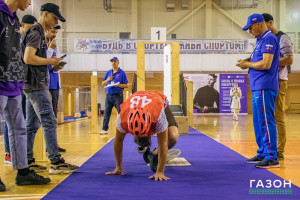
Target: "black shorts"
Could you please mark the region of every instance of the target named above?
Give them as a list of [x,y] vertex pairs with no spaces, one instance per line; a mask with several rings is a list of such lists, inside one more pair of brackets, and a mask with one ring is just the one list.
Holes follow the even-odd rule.
[[168,127],[172,126],[176,126],[178,129],[178,125],[172,112],[169,106],[169,105],[165,108],[165,112],[168,123],[169,124]]

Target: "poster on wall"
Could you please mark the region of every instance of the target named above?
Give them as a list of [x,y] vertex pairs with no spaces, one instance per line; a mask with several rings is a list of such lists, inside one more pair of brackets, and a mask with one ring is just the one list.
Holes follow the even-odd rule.
[[231,105],[236,104],[240,107],[240,113],[247,113],[247,74],[220,74],[220,104],[220,113],[231,113]]
[[193,91],[194,97],[193,101],[194,105],[194,113],[219,113],[220,96],[219,81],[219,74],[184,74],[185,79],[189,81],[193,81]]
[[[192,81],[193,83],[193,95],[194,113],[231,113],[231,106],[233,98],[238,99],[240,108],[240,113],[247,113],[247,74],[184,74],[185,80]],[[236,90],[240,91],[238,96]],[[238,83],[236,85],[234,88],[234,83]],[[236,95],[240,98],[235,98]]]

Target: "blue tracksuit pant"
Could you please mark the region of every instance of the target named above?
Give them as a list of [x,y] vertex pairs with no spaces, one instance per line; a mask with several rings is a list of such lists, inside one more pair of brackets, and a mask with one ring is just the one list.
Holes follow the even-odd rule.
[[257,151],[257,156],[266,159],[270,160],[277,159],[277,132],[275,118],[274,114],[275,108],[275,102],[278,91],[270,90],[257,90],[252,92],[253,119],[254,128],[256,139],[257,144],[259,148]]

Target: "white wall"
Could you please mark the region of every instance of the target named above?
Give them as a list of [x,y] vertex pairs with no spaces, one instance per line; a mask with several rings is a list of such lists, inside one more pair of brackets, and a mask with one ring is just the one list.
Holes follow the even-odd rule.
[[[40,6],[47,2],[52,2],[61,6],[63,16],[68,20],[63,25],[64,31],[63,38],[82,37],[115,38],[119,38],[119,32],[131,32],[132,28],[136,26],[132,20],[133,13],[137,12],[137,24],[138,38],[143,39],[150,39],[150,27],[155,26],[163,26],[170,28],[186,15],[192,12],[192,8],[195,8],[206,0],[190,0],[188,10],[181,10],[181,1],[176,0],[176,8],[174,12],[166,12],[166,0],[112,0],[113,12],[108,12],[103,9],[103,0],[32,0],[33,6],[29,7],[25,12],[19,12],[20,19],[25,14],[32,14],[39,18]],[[205,38],[205,25],[206,11],[205,6],[173,31],[179,39],[194,39]],[[247,18],[250,14],[267,12],[273,15],[277,24],[279,24],[279,0],[260,0],[257,8],[240,8],[226,9],[224,10],[240,23],[245,25]],[[231,20],[223,15],[217,9],[213,8],[213,38],[239,38],[248,36],[237,25],[233,24]],[[286,25],[289,31],[300,31],[300,15],[299,10],[300,4],[300,0],[286,0]],[[132,6],[132,1],[137,1],[137,11]]]
[[[238,59],[246,59],[250,54],[180,54],[180,70],[183,71],[212,72],[213,71],[246,72],[242,70],[235,66]],[[110,60],[112,56],[117,56],[120,61],[120,66],[123,70],[128,71],[136,71],[136,63],[137,61],[136,54],[75,54],[71,54],[65,59],[68,63],[63,71],[106,71],[111,69]],[[163,54],[145,54],[145,71],[163,71]],[[300,71],[300,54],[294,54],[294,60],[293,71]]]
[[[32,14],[38,18],[40,14],[40,8],[43,3],[50,2],[58,4],[61,8],[63,16],[68,20],[62,25],[63,29],[59,32],[58,39],[62,51],[72,53],[74,48],[74,38],[84,38],[119,39],[119,32],[137,32],[135,39],[150,39],[150,28],[153,26],[162,26],[167,27],[167,30],[174,26],[180,20],[192,12],[192,10],[202,4],[206,0],[190,0],[188,10],[181,10],[181,0],[176,0],[176,7],[174,12],[166,12],[166,0],[112,0],[112,12],[108,12],[103,9],[103,0],[32,0],[32,5],[24,12],[18,12],[20,19],[25,14]],[[211,23],[213,31],[212,38],[226,39],[229,38],[251,38],[247,32],[242,31],[240,26],[232,22],[236,20],[241,26],[246,24],[247,18],[250,14],[267,12],[273,15],[276,23],[280,28],[280,0],[259,0],[258,8],[244,8],[222,9],[232,17],[232,19],[224,16],[219,10],[214,7],[212,11],[213,15]],[[206,38],[206,8],[205,6],[181,24],[168,35],[170,39],[172,33],[177,34],[177,39],[199,39]],[[300,0],[286,0],[286,20],[281,20],[286,23],[284,26],[293,39],[294,43],[298,45],[298,41],[300,29],[300,14],[299,10],[300,4]],[[133,2],[137,2],[137,9],[133,6]],[[217,3],[217,0],[212,1]]]
[[300,32],[300,1],[298,0],[288,0],[286,4],[286,27],[288,31],[295,31]]

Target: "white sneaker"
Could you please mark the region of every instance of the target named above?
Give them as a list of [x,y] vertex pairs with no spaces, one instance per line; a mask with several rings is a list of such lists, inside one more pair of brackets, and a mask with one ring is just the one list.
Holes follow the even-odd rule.
[[179,156],[181,153],[182,152],[178,149],[169,149],[168,152],[166,162],[168,162]]
[[104,135],[110,133],[108,131],[102,130],[101,132],[100,130],[100,135]]

